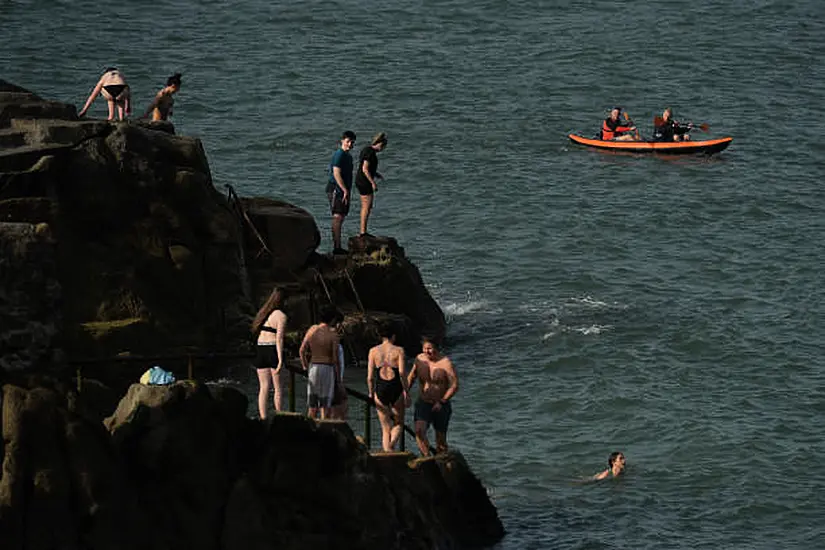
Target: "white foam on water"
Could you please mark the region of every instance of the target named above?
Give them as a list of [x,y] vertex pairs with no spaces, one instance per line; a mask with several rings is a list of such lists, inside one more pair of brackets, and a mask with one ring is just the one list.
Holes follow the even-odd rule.
[[444,306],[444,310],[447,315],[450,316],[456,317],[479,311],[486,310],[489,303],[484,300],[475,300],[477,301],[469,300],[471,301],[460,303],[450,303]]

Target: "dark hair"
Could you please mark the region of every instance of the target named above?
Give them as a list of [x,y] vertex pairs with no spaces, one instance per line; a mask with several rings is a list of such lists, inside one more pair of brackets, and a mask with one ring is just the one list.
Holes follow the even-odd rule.
[[431,336],[427,335],[422,335],[421,340],[421,344],[430,343],[435,349],[439,349],[439,345],[435,338]]
[[377,332],[380,338],[384,338],[391,339],[395,334],[394,326],[388,321],[384,321],[379,324],[377,328]]
[[622,455],[622,453],[620,452],[612,452],[608,459],[608,468],[612,469],[612,467],[615,461],[618,457]]
[[178,85],[176,86],[181,86],[181,73],[175,73],[167,79],[167,86]]
[[272,312],[282,307],[285,293],[281,287],[275,287],[266,301],[257,313],[251,325],[251,333],[256,334]]
[[341,315],[339,311],[333,306],[329,305],[322,308],[319,315],[319,319],[321,323],[334,324],[337,318]]
[[341,140],[348,138],[355,142],[356,138],[356,134],[350,130],[345,130],[342,135]]
[[107,73],[112,71],[116,71],[118,69],[115,67],[107,67],[106,69],[105,67],[104,73]]

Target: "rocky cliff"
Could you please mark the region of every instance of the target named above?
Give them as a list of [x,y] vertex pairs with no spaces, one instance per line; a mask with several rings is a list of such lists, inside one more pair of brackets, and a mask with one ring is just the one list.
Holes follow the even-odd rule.
[[[106,358],[127,354],[142,356],[181,353],[244,352],[251,342],[248,328],[251,317],[276,283],[289,290],[290,344],[294,347],[323,304],[331,302],[346,313],[345,332],[351,353],[360,358],[376,340],[375,323],[386,319],[396,324],[402,344],[412,353],[422,332],[441,337],[445,334],[445,319],[401,247],[391,238],[354,239],[349,256],[333,258],[316,253],[320,238],[316,222],[304,209],[271,199],[238,197],[215,189],[203,147],[198,139],[175,135],[171,123],[78,121],[74,106],[44,100],[32,93],[0,80],[0,318],[4,328],[0,341],[0,367],[14,369]],[[94,374],[111,373],[120,367],[104,363]]]
[[0,538],[4,550],[43,548],[106,550],[185,548],[233,550],[318,548],[389,549],[461,548],[491,545],[503,536],[503,528],[485,490],[459,453],[450,453],[433,458],[415,459],[408,453],[370,454],[344,422],[316,422],[300,415],[278,415],[265,423],[245,418],[246,398],[235,390],[185,382],[165,387],[133,385],[104,425],[92,413],[84,395],[43,380],[36,383],[7,383],[0,388],[0,410],[2,474],[0,478]]

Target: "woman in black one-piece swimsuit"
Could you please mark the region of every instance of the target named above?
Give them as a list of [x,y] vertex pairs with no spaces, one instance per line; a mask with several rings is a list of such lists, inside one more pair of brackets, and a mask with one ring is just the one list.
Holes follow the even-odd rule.
[[382,447],[384,451],[392,451],[403,434],[405,408],[409,405],[409,400],[404,361],[404,349],[394,344],[395,338],[390,328],[382,328],[380,332],[382,343],[372,348],[369,353],[367,381],[369,395],[374,399],[378,413],[379,421],[382,427]]

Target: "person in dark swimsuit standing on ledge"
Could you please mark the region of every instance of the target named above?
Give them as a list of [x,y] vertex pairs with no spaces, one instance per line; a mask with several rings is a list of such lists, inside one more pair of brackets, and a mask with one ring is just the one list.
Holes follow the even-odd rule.
[[597,480],[601,480],[612,477],[613,478],[617,477],[623,473],[625,468],[626,463],[625,456],[620,452],[613,452],[608,459],[608,468],[600,473],[594,475],[592,479]]
[[286,370],[284,366],[284,337],[286,329],[287,317],[281,309],[284,299],[284,294],[281,288],[276,287],[256,315],[251,326],[252,333],[257,335],[255,366],[259,383],[258,402],[259,415],[262,420],[266,418],[268,397],[271,382],[274,389],[274,407],[276,412],[280,412],[283,408],[282,397],[282,382]]
[[377,171],[378,163],[377,153],[383,151],[387,144],[388,138],[386,132],[381,132],[372,138],[372,143],[361,150],[356,171],[355,184],[361,196],[360,231],[360,236],[369,236],[367,229],[369,217],[373,207],[374,195],[378,190],[377,179],[383,179],[382,175]]
[[119,120],[122,120],[131,113],[131,106],[130,89],[122,73],[116,67],[107,67],[78,115],[80,117],[84,116],[98,95],[101,94],[106,98],[108,105],[108,120],[114,120],[115,107],[117,105]]
[[439,352],[434,342],[425,337],[422,341],[422,352],[416,358],[409,376],[409,385],[418,378],[420,390],[414,413],[416,438],[422,456],[429,456],[429,442],[426,435],[430,424],[434,427],[436,438],[436,453],[448,451],[446,435],[452,409],[450,402],[457,392],[459,387],[458,376],[450,359]]
[[395,345],[395,336],[390,327],[383,326],[378,330],[383,342],[372,348],[368,354],[367,385],[369,396],[374,399],[379,419],[382,429],[382,449],[387,452],[393,451],[399,439],[403,436],[404,418],[405,408],[410,405],[408,390],[408,383],[406,379],[404,350],[399,346]]

